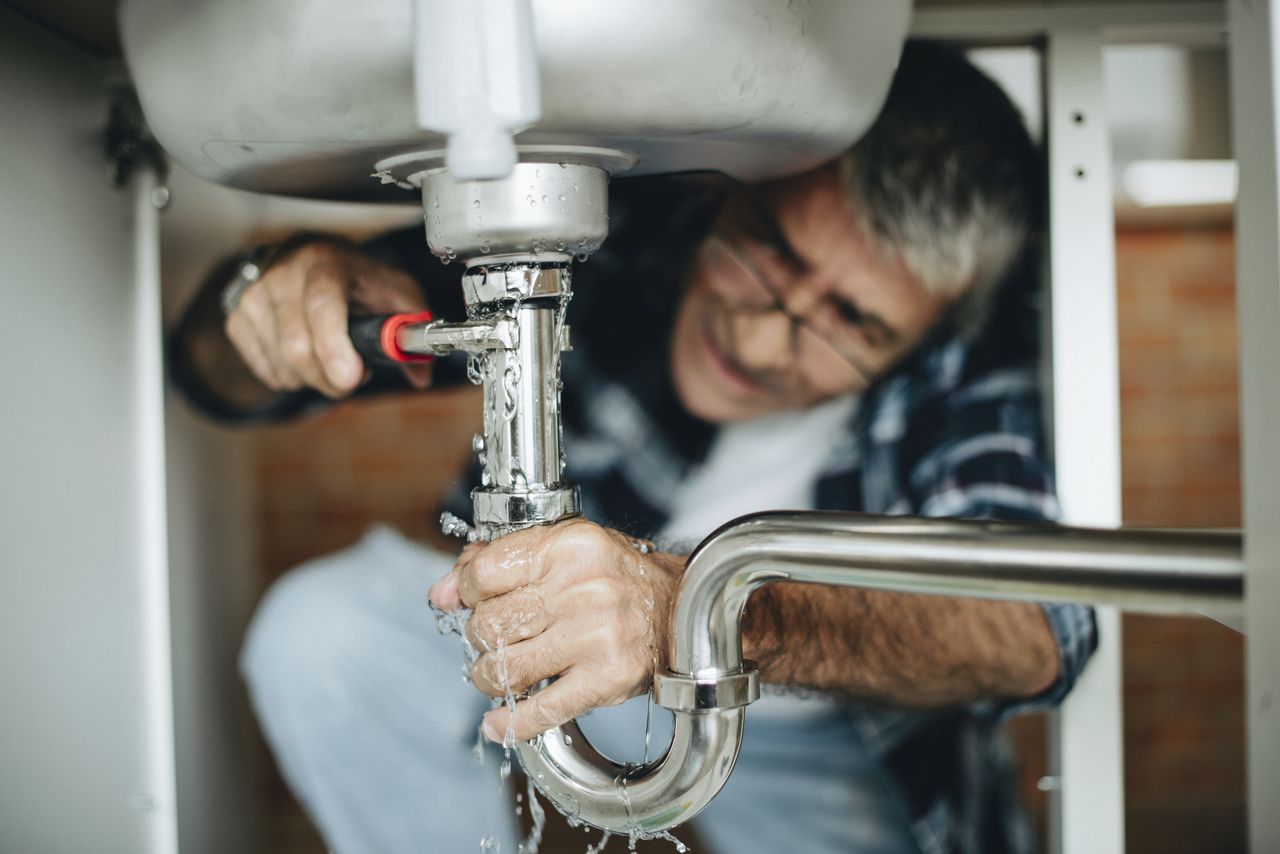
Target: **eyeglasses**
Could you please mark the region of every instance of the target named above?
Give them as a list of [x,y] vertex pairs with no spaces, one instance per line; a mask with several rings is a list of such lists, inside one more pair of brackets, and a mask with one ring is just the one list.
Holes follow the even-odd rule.
[[808,312],[799,315],[789,307],[785,291],[774,283],[738,239],[718,229],[710,233],[709,240],[733,262],[715,278],[712,287],[721,298],[739,310],[782,313],[791,323],[793,349],[800,365],[809,362],[805,355],[818,349],[835,355],[855,371],[869,385],[896,354],[890,338],[897,337],[877,318],[868,318],[851,302],[835,295],[826,295]]

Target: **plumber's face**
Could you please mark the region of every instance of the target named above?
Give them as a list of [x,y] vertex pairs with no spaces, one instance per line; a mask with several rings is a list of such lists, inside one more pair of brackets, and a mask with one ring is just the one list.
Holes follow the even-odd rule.
[[828,165],[799,177],[735,192],[696,255],[674,328],[671,357],[674,381],[681,400],[692,414],[715,423],[746,419],[780,410],[806,407],[842,394],[859,392],[896,363],[920,341],[953,300],[926,291],[900,263],[884,258],[865,236],[841,190],[837,166]]

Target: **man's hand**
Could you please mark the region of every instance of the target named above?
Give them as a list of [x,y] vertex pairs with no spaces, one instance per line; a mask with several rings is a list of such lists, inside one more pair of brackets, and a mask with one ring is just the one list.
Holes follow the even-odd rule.
[[[539,526],[512,533],[491,544],[477,543],[466,547],[453,571],[432,586],[431,601],[442,610],[474,609],[466,628],[467,639],[482,653],[472,669],[472,682],[484,693],[495,698],[521,694],[548,677],[560,677],[554,684],[515,704],[513,741],[524,741],[596,707],[616,705],[649,689],[655,667],[665,666],[667,626],[670,603],[685,559],[655,552],[642,553],[630,538],[580,518],[549,526]],[[507,738],[510,716],[505,706],[486,713],[483,728],[487,738],[500,743]]]
[[[354,251],[323,242],[309,243],[272,265],[259,280],[245,290],[236,309],[226,318],[226,334],[257,378],[275,391],[294,390],[308,385],[335,399],[349,395],[366,376],[362,362],[347,334],[348,305],[367,313],[418,312],[426,308],[419,286],[409,275]],[[432,368],[428,362],[404,366],[405,375],[417,389],[430,385]]]

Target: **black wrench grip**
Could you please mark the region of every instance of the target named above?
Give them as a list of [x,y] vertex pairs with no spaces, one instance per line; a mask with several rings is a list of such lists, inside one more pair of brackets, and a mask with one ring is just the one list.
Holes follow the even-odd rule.
[[366,315],[351,315],[348,320],[348,333],[354,347],[367,364],[379,364],[390,365],[429,362],[434,357],[430,354],[407,353],[400,349],[398,342],[398,330],[408,324],[430,322],[434,317],[429,311],[417,313]]

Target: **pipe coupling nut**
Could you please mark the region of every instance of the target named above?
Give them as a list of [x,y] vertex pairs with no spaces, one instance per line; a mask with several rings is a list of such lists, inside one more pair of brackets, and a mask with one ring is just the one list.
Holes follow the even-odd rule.
[[744,660],[742,667],[738,672],[708,677],[699,677],[668,671],[655,674],[653,692],[655,702],[662,707],[675,711],[706,711],[716,709],[730,709],[746,706],[760,697],[759,676],[754,662]]

